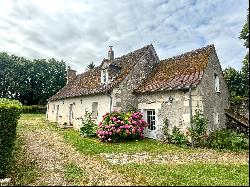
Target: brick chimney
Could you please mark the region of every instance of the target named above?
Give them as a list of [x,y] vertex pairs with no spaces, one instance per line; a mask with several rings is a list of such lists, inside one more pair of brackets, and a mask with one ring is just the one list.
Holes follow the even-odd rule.
[[110,48],[108,52],[108,60],[113,61],[114,59],[114,51],[112,49],[113,46],[109,46]]
[[76,77],[76,70],[72,70],[70,66],[68,66],[67,73],[67,84],[71,81]]

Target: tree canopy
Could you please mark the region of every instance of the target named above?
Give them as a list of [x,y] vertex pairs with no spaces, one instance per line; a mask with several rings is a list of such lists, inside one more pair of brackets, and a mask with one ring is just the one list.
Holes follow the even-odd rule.
[[246,10],[248,11],[246,23],[244,25],[240,33],[240,34],[239,38],[244,40],[244,46],[247,48],[249,48],[249,8]]
[[47,60],[45,59],[39,59],[29,60],[23,57],[19,57],[14,55],[9,55],[3,52],[0,55],[0,97],[17,99],[25,105],[46,104],[47,100],[61,88],[65,85],[66,81],[66,66],[64,61],[58,61],[53,58]]
[[[249,52],[248,52],[242,62],[242,67],[240,71],[238,71],[231,67],[226,68],[224,71],[224,76],[228,86],[231,98],[231,99],[240,98],[249,97]],[[241,30],[239,38],[243,40],[244,40],[244,46],[249,49],[249,8],[248,10],[247,20],[246,22]]]

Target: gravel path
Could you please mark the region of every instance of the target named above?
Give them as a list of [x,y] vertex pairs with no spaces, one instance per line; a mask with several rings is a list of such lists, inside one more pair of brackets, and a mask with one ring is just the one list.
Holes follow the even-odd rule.
[[218,152],[211,150],[207,150],[206,152],[202,153],[190,153],[184,154],[186,153],[172,154],[168,153],[155,155],[151,155],[146,152],[139,153],[133,154],[127,154],[121,153],[115,154],[101,153],[100,155],[106,158],[106,160],[112,164],[116,165],[119,164],[124,165],[122,164],[137,163],[145,163],[166,164],[188,164],[196,162],[205,163],[215,164],[220,164],[220,163],[224,165],[231,164],[247,164],[249,161],[249,157],[248,153],[222,153],[218,154]]
[[33,156],[32,158],[38,167],[40,171],[40,175],[36,181],[32,185],[75,185],[64,179],[64,165],[68,163],[74,163],[83,170],[86,175],[88,179],[79,185],[103,185],[111,185],[115,186],[132,185],[132,183],[119,173],[117,171],[109,169],[102,161],[79,153],[70,145],[65,143],[61,137],[55,132],[50,131],[49,129],[44,129],[39,128],[29,131],[25,131],[25,134],[23,134],[25,141],[25,148],[28,154]]

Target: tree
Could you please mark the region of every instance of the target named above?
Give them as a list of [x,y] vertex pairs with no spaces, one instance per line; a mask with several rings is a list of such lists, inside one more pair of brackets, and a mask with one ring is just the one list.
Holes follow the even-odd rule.
[[[248,52],[242,62],[242,66],[240,71],[238,71],[231,67],[226,68],[223,73],[228,86],[231,98],[232,99],[241,99],[247,97],[249,97],[249,54]],[[249,48],[249,22],[248,24],[249,18],[249,9],[246,11],[248,11],[247,20],[242,29],[239,37],[240,39],[244,40],[244,46],[247,48]]]
[[248,13],[246,23],[244,25],[240,33],[240,34],[239,38],[245,40],[244,45],[246,48],[249,48],[249,8],[247,9]]
[[86,71],[92,69],[96,68],[95,67],[95,65],[93,61],[88,65],[87,64]]
[[0,97],[16,99],[27,105],[42,104],[46,104],[47,100],[61,88],[65,85],[66,81],[66,65],[64,61],[58,61],[52,58],[48,60],[44,59],[40,59],[28,60],[23,57],[19,57],[14,55],[9,55],[6,53],[0,53]]
[[[241,69],[242,76],[242,80],[244,89],[244,95],[245,97],[249,97],[249,53],[248,51],[244,59],[243,60],[243,65]],[[248,50],[249,48],[249,8],[246,10],[248,11],[246,23],[244,25],[240,33],[240,34],[239,38],[244,40],[244,45]]]
[[244,88],[242,84],[242,77],[240,71],[238,71],[235,69],[231,67],[227,67],[223,72],[226,83],[227,83],[230,95],[230,98],[233,99],[240,96],[241,97],[243,96],[243,92]]

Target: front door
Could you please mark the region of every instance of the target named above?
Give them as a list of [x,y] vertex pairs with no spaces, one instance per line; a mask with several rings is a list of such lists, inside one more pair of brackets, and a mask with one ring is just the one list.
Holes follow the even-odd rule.
[[70,104],[69,109],[69,125],[73,125],[73,104]]
[[145,132],[145,137],[156,139],[156,121],[155,110],[147,110],[145,111],[146,113],[146,120],[148,124],[148,127],[146,127]]

